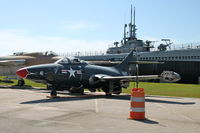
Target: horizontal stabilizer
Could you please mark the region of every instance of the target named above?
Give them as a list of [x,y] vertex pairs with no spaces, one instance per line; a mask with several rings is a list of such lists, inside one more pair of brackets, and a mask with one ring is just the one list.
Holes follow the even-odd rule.
[[164,64],[164,62],[150,61],[130,61],[129,64]]

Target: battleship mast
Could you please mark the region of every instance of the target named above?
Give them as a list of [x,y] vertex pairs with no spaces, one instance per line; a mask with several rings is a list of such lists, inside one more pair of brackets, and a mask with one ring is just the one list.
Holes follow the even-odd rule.
[[130,32],[129,30],[130,40],[132,37],[132,4],[131,7],[131,19],[129,24],[129,28]]
[[[129,40],[133,40],[137,39],[136,36],[136,31],[135,18],[135,6],[134,9],[134,13],[133,13],[132,9],[133,11],[132,6],[131,4],[131,20],[129,24]],[[125,32],[124,34],[124,38],[127,38],[125,36]],[[126,27],[125,25],[124,30]],[[124,32],[126,31],[125,29]],[[126,42],[125,40],[124,42]]]
[[151,41],[147,41],[147,43],[144,43],[143,40],[137,39],[136,34],[137,29],[136,28],[136,17],[135,8],[134,6],[134,10],[131,4],[131,12],[130,21],[129,23],[124,25],[124,36],[122,41],[121,39],[121,46],[118,46],[119,42],[114,42],[114,47],[110,47],[107,51],[108,54],[114,54],[118,53],[116,54],[123,53],[128,53],[132,50],[138,51],[139,52],[143,52],[150,51],[150,48],[152,48],[152,46],[150,46]]
[[135,6],[134,9],[134,24],[132,25],[133,27],[133,32],[132,30],[133,34],[133,39],[137,39],[136,36],[136,30],[135,17]]

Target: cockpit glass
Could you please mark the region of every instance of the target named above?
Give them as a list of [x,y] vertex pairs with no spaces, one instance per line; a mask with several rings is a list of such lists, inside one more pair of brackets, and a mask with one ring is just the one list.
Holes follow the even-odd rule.
[[60,59],[54,63],[58,64],[69,64],[70,63],[68,58],[62,58]]
[[69,58],[65,57],[55,62],[57,64],[74,64],[85,63],[87,63],[77,58]]
[[80,59],[76,58],[69,58],[70,62],[73,63],[80,63],[81,62]]
[[43,55],[48,56],[59,56],[54,52],[51,51],[47,51],[43,53]]

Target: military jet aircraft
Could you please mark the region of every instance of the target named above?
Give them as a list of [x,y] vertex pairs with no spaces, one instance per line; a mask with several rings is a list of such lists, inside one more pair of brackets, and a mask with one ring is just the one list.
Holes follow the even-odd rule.
[[[56,61],[57,60],[52,57],[57,57],[57,56],[54,52],[50,51],[48,51],[43,53],[41,52],[25,53],[21,52],[12,54],[14,55],[6,56],[1,56],[0,59],[0,75],[8,77],[8,79],[17,79],[17,77],[15,73],[18,69],[23,67],[28,66],[40,64],[52,63]],[[23,86],[24,84],[24,80],[20,79],[18,79],[18,84],[19,86]]]
[[123,61],[121,64],[112,67],[108,67],[95,65],[90,64],[84,61],[82,61],[76,58],[64,58],[59,60],[52,64],[34,65],[35,66],[25,67],[20,69],[15,73],[22,78],[26,78],[38,82],[50,84],[49,88],[51,89],[51,96],[57,96],[57,91],[55,90],[61,89],[65,89],[71,92],[77,92],[84,93],[84,88],[88,88],[90,91],[94,91],[100,88],[108,95],[115,94],[120,94],[122,88],[127,88],[130,81],[134,81],[137,79],[141,80],[156,79],[161,79],[166,81],[173,82],[178,81],[180,78],[179,74],[170,71],[166,71],[159,75],[153,75],[133,76],[129,76],[129,62],[136,60],[136,56],[133,55],[133,50]]

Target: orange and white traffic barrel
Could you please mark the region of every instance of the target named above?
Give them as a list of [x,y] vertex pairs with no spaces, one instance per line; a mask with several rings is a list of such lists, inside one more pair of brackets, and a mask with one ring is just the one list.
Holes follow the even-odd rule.
[[144,89],[142,88],[133,88],[131,94],[131,104],[130,119],[143,120],[145,119],[145,96]]

